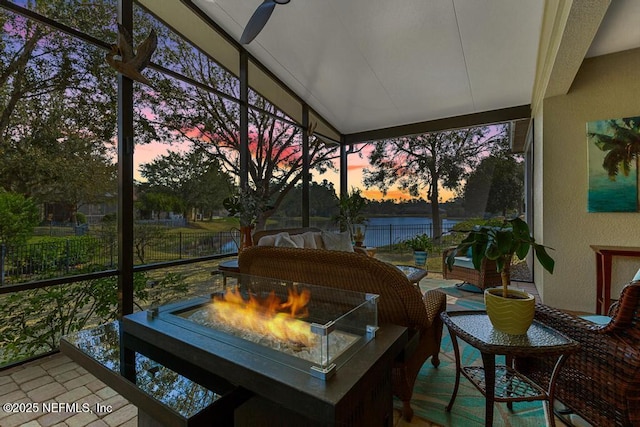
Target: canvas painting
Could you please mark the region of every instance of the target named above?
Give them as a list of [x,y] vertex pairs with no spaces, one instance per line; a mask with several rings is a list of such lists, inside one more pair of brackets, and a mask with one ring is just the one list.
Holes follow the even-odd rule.
[[638,191],[639,187],[638,183],[640,162],[640,116],[634,117],[587,122],[587,131],[589,166],[588,212],[640,212],[640,203]]

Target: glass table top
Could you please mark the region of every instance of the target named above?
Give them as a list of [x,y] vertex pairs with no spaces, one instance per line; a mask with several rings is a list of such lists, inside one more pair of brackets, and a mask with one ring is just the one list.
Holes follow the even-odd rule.
[[[136,374],[135,383],[136,387],[152,398],[161,402],[186,419],[195,415],[219,399],[221,395],[207,389],[158,363],[136,352],[135,357]],[[120,376],[120,348],[119,323],[115,321],[90,329],[84,330],[62,337],[66,342],[76,348],[107,369]]]
[[444,322],[462,339],[484,350],[496,348],[530,351],[530,352],[541,351],[561,350],[579,346],[576,342],[557,331],[535,320],[526,334],[518,335],[508,334],[494,329],[485,311],[461,311],[459,312],[445,312],[442,316]]

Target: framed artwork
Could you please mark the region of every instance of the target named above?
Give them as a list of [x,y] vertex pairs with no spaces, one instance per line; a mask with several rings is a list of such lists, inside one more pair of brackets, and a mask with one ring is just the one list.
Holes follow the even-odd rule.
[[639,185],[638,181],[640,164],[640,116],[626,118],[614,119],[587,122],[587,129],[589,185],[588,194],[588,212],[640,212]]

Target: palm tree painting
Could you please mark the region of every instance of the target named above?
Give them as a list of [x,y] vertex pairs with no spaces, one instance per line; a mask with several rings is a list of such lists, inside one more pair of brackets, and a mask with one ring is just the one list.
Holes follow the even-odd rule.
[[640,212],[640,197],[639,193],[640,183],[640,116],[635,117],[587,122],[589,169],[588,212]]

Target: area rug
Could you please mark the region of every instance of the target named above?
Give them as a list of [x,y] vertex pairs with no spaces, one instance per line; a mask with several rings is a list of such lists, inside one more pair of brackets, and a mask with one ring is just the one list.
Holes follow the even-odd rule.
[[[438,368],[434,368],[430,362],[425,363],[418,376],[414,390],[412,406],[416,415],[421,418],[446,427],[471,426],[484,426],[485,400],[481,393],[465,378],[461,376],[458,394],[451,412],[446,412],[445,408],[450,400],[455,380],[455,359],[451,339],[445,326],[443,333],[440,357],[441,362]],[[494,408],[494,426],[521,427],[537,427],[547,424],[542,401],[514,403],[512,412],[508,409],[505,403],[495,403]],[[454,286],[450,286],[439,289],[447,294],[448,310],[484,310],[482,295],[465,291]],[[461,341],[459,341],[463,365],[482,365],[480,354],[477,350]],[[422,287],[432,288],[431,284],[420,283]],[[504,360],[497,360],[497,363],[504,363]]]

